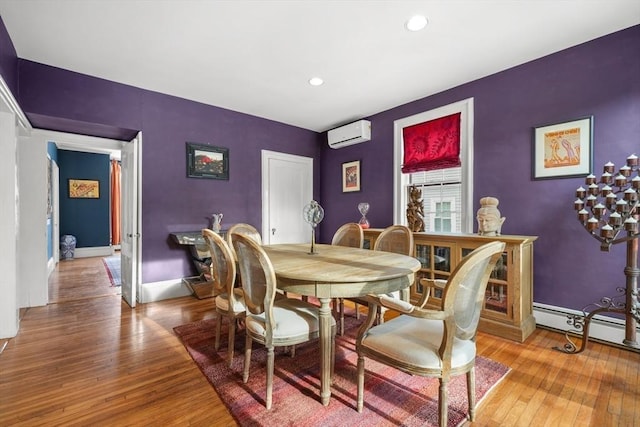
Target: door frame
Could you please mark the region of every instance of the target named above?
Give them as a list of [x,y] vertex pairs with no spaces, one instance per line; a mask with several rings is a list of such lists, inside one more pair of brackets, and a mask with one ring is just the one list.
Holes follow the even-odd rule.
[[[60,132],[37,129],[34,129],[30,132],[32,137],[40,138],[45,145],[48,142],[53,142],[60,149],[102,154],[108,154],[114,152],[121,152],[123,145],[131,142],[126,141]],[[139,292],[141,285],[141,273],[140,241],[139,239],[137,256],[131,260],[137,265],[135,269],[139,273],[135,275],[136,282],[136,288]],[[130,201],[137,211],[136,218],[136,223],[140,225],[141,211],[140,195],[138,191],[138,199]],[[54,212],[59,213],[59,187],[58,194],[54,195]],[[138,190],[141,188],[141,168],[137,167]],[[46,248],[46,236],[43,236],[42,246]],[[48,283],[45,282],[43,285],[48,295]],[[140,145],[139,150],[139,155],[141,159],[142,148]]]
[[[267,150],[261,150],[261,158],[262,166],[261,170],[262,190],[262,239],[265,244],[269,244],[271,235],[269,228],[271,221],[271,208],[269,205],[269,195],[271,190],[270,175],[270,160],[274,159],[301,164],[305,166],[309,175],[309,194],[313,198],[314,190],[314,173],[313,169],[314,159],[309,157]],[[300,218],[302,218],[302,211],[300,211]]]

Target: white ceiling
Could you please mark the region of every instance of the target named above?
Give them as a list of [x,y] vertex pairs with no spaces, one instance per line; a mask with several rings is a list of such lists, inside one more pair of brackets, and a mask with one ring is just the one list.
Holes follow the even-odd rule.
[[[531,0],[319,1],[115,0],[0,0],[0,14],[21,58],[286,123],[315,131],[323,131],[465,83],[640,23],[640,0]],[[405,20],[417,12],[429,18],[427,29],[413,34],[404,29]],[[321,76],[326,84],[314,88],[307,83],[311,76]]]

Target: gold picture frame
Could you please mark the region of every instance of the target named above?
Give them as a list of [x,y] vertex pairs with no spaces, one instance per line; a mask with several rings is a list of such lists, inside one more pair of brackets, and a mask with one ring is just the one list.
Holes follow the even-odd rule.
[[342,164],[342,192],[356,192],[360,191],[361,187],[360,170],[361,167],[360,160],[355,160],[357,161],[346,162]]
[[69,198],[88,198],[97,199],[100,197],[99,186],[99,180],[94,180],[68,179],[69,187]]

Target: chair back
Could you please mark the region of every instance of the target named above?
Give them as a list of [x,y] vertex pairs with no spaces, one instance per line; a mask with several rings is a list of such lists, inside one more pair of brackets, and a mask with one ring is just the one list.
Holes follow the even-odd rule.
[[208,229],[202,229],[202,235],[208,247],[211,258],[211,264],[210,268],[214,290],[214,295],[218,295],[226,292],[230,301],[230,306],[233,306],[234,300],[233,289],[235,285],[236,271],[235,259],[231,250],[227,244],[220,235]]
[[346,223],[339,228],[335,233],[332,239],[331,245],[359,248],[363,247],[364,238],[364,234],[362,229],[359,224],[355,223]]
[[234,233],[230,235],[238,258],[238,263],[242,286],[245,297],[245,302],[248,313],[259,316],[264,314],[267,327],[267,333],[271,333],[271,328],[273,317],[273,303],[275,298],[277,285],[275,272],[270,260],[260,245],[247,235]]
[[458,339],[469,340],[475,337],[484,300],[486,287],[491,273],[497,262],[502,256],[506,243],[494,241],[478,247],[461,261],[452,273],[443,291],[442,304],[442,310],[453,312],[456,329],[455,335]]
[[261,246],[262,240],[261,235],[256,228],[249,224],[245,223],[238,223],[231,226],[228,230],[226,235],[227,245],[231,248],[235,261],[237,259],[232,241],[231,234],[241,234],[245,235],[249,237]]
[[393,225],[384,229],[377,238],[374,245],[374,250],[379,251],[391,252],[409,256],[413,256],[414,250],[414,243],[413,232],[407,227],[403,225]]

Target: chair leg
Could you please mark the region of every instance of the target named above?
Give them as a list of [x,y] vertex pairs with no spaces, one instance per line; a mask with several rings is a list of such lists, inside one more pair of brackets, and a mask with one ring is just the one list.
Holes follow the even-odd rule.
[[354,303],[355,311],[355,316],[358,321],[360,319],[360,315],[359,306],[357,303]]
[[438,408],[439,406],[439,427],[446,427],[448,422],[448,407],[447,392],[448,378],[440,378],[439,381],[440,382],[439,391]]
[[475,399],[475,367],[472,367],[470,371],[468,371],[466,376],[467,378],[467,390],[468,394],[469,414],[470,421],[474,422],[475,416],[475,408],[476,404]]
[[215,343],[214,347],[216,351],[219,350],[220,344],[221,326],[223,318],[218,312],[217,317],[216,327],[215,336]]
[[267,386],[266,395],[266,408],[267,410],[271,409],[272,403],[272,394],[274,371],[274,358],[275,360],[274,346],[267,348],[267,371],[266,388]]
[[363,410],[363,405],[364,395],[363,397],[364,389],[364,356],[358,355],[357,370],[358,371],[357,376],[357,410],[360,414]]
[[340,335],[343,336],[344,334],[344,323],[345,325],[344,318],[344,299],[340,297],[339,301],[340,321]]
[[235,341],[236,325],[236,319],[233,317],[229,317],[229,325],[228,348],[228,355],[227,353],[228,361],[228,366],[231,367],[233,362],[234,352]]
[[248,333],[247,334],[245,340],[245,353],[244,357],[243,378],[243,382],[246,383],[248,382],[250,366],[251,355],[252,349],[252,339]]

